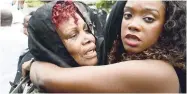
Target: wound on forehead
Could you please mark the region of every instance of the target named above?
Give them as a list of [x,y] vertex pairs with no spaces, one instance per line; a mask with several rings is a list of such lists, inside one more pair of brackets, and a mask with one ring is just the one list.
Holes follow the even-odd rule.
[[71,1],[63,1],[65,2],[60,1],[58,2],[54,5],[54,6],[52,10],[52,22],[56,25],[54,26],[59,27],[59,24],[61,24],[66,21],[72,16],[74,19],[75,20],[74,23],[77,24],[78,19],[75,15],[75,14],[77,10],[77,9],[73,2]]

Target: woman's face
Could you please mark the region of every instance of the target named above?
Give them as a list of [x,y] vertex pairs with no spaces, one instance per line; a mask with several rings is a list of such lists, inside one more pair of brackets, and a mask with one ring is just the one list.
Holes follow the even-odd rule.
[[121,26],[121,39],[123,43],[123,45],[125,49],[128,53],[138,53],[148,48],[154,44],[155,44],[158,39],[160,34],[162,31],[165,19],[165,6],[163,2],[161,1],[146,1],[136,0],[138,1],[133,0],[131,1],[127,1],[126,6],[125,4],[123,18]]
[[29,20],[31,17],[31,15],[28,15],[24,17],[23,30],[25,31],[23,31],[25,35],[29,36],[28,35],[28,33],[27,29]]
[[70,19],[64,22],[59,25],[59,30],[57,31],[60,36],[63,43],[70,54],[75,60],[78,64],[83,66],[94,65],[97,63],[97,55],[96,51],[95,38],[89,31],[89,29],[83,19],[76,13],[75,15],[78,19],[77,24],[74,23],[74,18],[72,17],[68,18]]

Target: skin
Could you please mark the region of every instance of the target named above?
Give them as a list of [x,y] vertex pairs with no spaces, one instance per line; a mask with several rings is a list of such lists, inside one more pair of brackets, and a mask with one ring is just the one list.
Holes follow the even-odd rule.
[[[158,39],[160,34],[162,31],[165,18],[165,5],[160,1],[149,1],[145,2],[139,1],[133,1],[135,0],[127,2],[127,3],[124,9],[124,14],[122,23],[121,28],[121,38],[124,48],[130,53],[137,53],[142,51],[148,48],[157,42]],[[131,37],[132,35],[138,37],[139,39],[140,40],[134,39],[136,38]]]
[[179,86],[177,74],[176,75],[175,71],[171,65],[162,61],[156,60],[132,60],[134,61],[129,61],[103,66],[88,66],[69,68],[63,68],[47,62],[39,62],[37,61],[32,64],[30,74],[31,81],[36,85],[41,88],[46,90],[46,92],[85,92],[89,93],[90,92],[94,93],[105,92],[111,92],[109,93],[116,92],[114,93],[121,92],[129,92],[133,93],[137,92],[142,93],[152,93],[156,92],[169,93],[175,93],[179,92]]
[[[101,66],[88,66],[72,68],[63,68],[47,62],[39,62],[37,61],[32,64],[30,73],[30,77],[32,82],[39,87],[44,89],[48,92],[135,92],[145,93],[148,92],[153,92],[151,93],[158,92],[168,93],[170,92],[174,93],[179,92],[179,83],[177,75],[173,67],[167,62],[162,61],[158,60],[132,60],[130,61],[126,61],[114,64]],[[128,47],[132,49],[127,51],[131,52],[138,52],[150,46],[151,44],[144,46],[146,47],[139,46],[135,49],[132,47]],[[142,36],[143,37],[147,34],[148,34],[152,35],[148,32],[150,32],[148,28],[141,30],[146,33],[139,33],[138,33],[138,37],[140,35],[142,39],[143,40]],[[133,21],[134,26],[130,20],[127,25],[122,24],[122,29],[129,26],[129,22],[134,29],[136,25]],[[143,7],[149,5],[149,3],[144,4],[137,1],[139,6]],[[140,19],[139,16],[136,16],[138,20],[142,23],[146,24],[148,23],[143,22],[141,17]],[[158,30],[155,34],[162,32],[160,31],[162,30]],[[128,31],[121,31],[124,32],[123,34],[130,32]],[[163,4],[160,2],[154,2],[157,3],[161,5]],[[158,20],[157,24],[161,24],[158,18]],[[159,34],[158,35],[154,35],[156,39],[157,38]],[[160,26],[158,26],[154,28],[158,28]],[[144,41],[139,44],[144,43]],[[153,42],[157,40],[157,39],[154,40]],[[137,33],[136,31],[135,34],[137,34]],[[126,3],[129,4],[129,2]],[[123,41],[123,36],[122,39]]]
[[31,16],[32,15],[28,15],[24,17],[24,23],[23,24],[24,28],[23,26],[24,30],[23,33],[28,36],[28,32],[27,29],[29,20]]
[[68,21],[61,23],[58,30],[57,31],[63,43],[67,49],[70,54],[79,65],[84,66],[94,65],[97,64],[97,55],[96,51],[95,38],[89,31],[89,29],[83,19],[76,13],[76,18],[77,16],[78,20],[77,24],[74,23],[74,18],[72,17],[70,17]]
[[[95,41],[95,37],[90,33],[88,28],[86,24],[82,18],[76,13],[77,14],[75,14],[78,20],[77,24],[74,23],[74,18],[72,17],[70,17],[68,21],[61,23],[58,28],[57,32],[59,35],[61,40],[66,48],[70,54],[79,65],[84,66],[88,66],[97,64],[97,57]],[[30,61],[26,62],[22,65],[22,75],[24,76],[26,75],[26,71],[29,71],[31,66],[30,59]],[[28,35],[27,28],[25,28],[26,27],[28,26],[28,22],[31,16],[29,15],[30,16],[25,16],[24,21],[24,28],[24,32],[27,32]]]

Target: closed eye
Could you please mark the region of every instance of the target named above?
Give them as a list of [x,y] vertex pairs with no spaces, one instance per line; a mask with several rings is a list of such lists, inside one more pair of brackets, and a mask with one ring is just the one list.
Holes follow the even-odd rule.
[[69,38],[75,38],[79,35],[77,34],[79,33],[75,32],[71,34]]

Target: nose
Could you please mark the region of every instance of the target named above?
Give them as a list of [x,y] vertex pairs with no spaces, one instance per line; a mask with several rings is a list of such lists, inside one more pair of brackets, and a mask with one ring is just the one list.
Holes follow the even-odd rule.
[[82,45],[84,45],[88,44],[92,42],[95,43],[95,39],[93,35],[89,33],[85,33],[82,41]]
[[128,28],[130,31],[139,32],[141,31],[141,21],[137,19],[133,19],[129,25],[128,24]]

